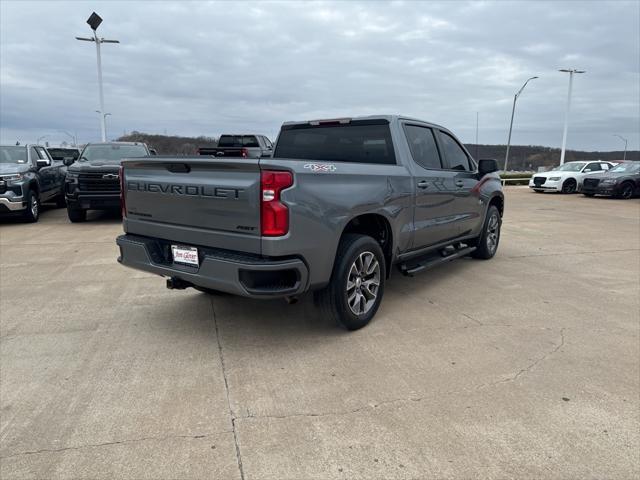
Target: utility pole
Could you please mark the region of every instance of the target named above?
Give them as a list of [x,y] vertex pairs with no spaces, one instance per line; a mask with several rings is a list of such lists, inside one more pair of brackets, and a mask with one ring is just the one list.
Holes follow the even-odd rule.
[[478,160],[478,134],[479,116],[479,112],[476,112],[476,126],[475,145],[476,143],[475,154],[476,160]]
[[614,134],[614,136],[619,138],[624,141],[625,145],[623,157],[623,161],[626,161],[627,143],[628,143],[627,139],[617,134]]
[[93,31],[93,38],[79,37],[74,37],[78,40],[82,41],[95,42],[96,46],[99,93],[100,108],[99,112],[101,115],[101,134],[102,142],[106,142],[106,124],[104,110],[104,100],[102,74],[101,55],[101,43],[121,43],[117,40],[108,40],[97,36],[97,29],[102,22],[102,18],[97,13],[93,12],[87,21],[87,22]]
[[567,136],[568,128],[568,124],[570,109],[572,90],[573,77],[574,73],[585,73],[585,71],[574,69],[560,69],[559,72],[569,73],[569,84],[567,100],[565,114],[565,118],[563,135],[560,165],[564,164],[566,145]]
[[510,146],[514,116],[516,103],[518,98],[530,80],[540,78],[535,76],[529,78],[522,86],[520,89],[514,96],[509,130],[507,147],[506,149],[504,170],[505,174],[507,172],[507,168],[509,156]]

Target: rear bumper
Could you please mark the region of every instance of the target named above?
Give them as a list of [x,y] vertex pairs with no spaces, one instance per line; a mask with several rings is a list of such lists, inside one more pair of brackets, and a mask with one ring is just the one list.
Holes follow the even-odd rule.
[[128,234],[117,237],[116,242],[120,248],[119,262],[125,266],[157,274],[161,276],[177,279],[192,285],[252,298],[271,298],[297,295],[302,293],[307,289],[309,274],[306,264],[300,258],[263,258],[259,256],[219,249],[199,248],[199,267],[176,264],[171,260],[170,246],[177,243],[141,236]]

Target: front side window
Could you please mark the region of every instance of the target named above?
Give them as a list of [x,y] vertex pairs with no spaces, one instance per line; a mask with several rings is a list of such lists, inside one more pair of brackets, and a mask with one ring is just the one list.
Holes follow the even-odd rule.
[[600,163],[594,162],[587,164],[587,167],[586,165],[585,170],[589,170],[592,172],[597,171],[601,171],[602,169],[600,165]]
[[413,125],[404,125],[405,133],[411,152],[414,161],[425,169],[441,169],[442,165],[440,157],[433,132],[431,128],[424,127]]
[[466,171],[470,170],[469,160],[463,149],[453,137],[445,132],[440,131],[440,140],[449,169],[454,170]]

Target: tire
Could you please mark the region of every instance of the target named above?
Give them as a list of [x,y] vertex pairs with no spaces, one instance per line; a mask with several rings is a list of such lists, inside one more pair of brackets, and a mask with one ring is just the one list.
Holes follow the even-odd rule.
[[500,232],[502,220],[498,209],[495,205],[491,205],[488,209],[483,227],[482,233],[475,242],[476,250],[471,253],[471,257],[479,259],[489,259],[493,257],[497,251],[500,238]]
[[631,182],[625,182],[621,185],[620,192],[618,196],[618,197],[622,199],[630,199],[633,197],[634,191],[634,184]]
[[27,207],[23,213],[23,220],[30,223],[34,223],[38,221],[40,212],[40,202],[38,194],[34,191],[30,190],[27,196]]
[[570,178],[566,180],[565,180],[562,185],[562,193],[567,194],[572,194],[576,192],[577,190],[577,183],[575,179],[571,178]]
[[383,297],[386,274],[386,266],[384,256],[380,245],[371,237],[358,234],[345,234],[342,238],[338,248],[330,281],[328,285],[322,290],[315,292],[314,297],[315,302],[324,316],[328,317],[347,330],[352,331],[359,329],[367,325],[375,315]]
[[583,193],[584,196],[589,197],[593,197],[596,195],[593,193]]
[[73,223],[78,223],[86,221],[87,210],[83,209],[75,208],[68,205],[67,210],[69,220]]

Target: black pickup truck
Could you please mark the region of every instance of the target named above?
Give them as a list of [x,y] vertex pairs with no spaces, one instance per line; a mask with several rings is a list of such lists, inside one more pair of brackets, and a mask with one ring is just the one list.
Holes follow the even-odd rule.
[[253,134],[243,134],[241,135],[221,135],[218,141],[217,147],[201,147],[197,150],[199,155],[212,155],[218,157],[260,158],[271,155],[273,148],[271,141],[265,135]]
[[109,143],[91,143],[86,145],[77,161],[65,160],[65,163],[69,165],[65,180],[65,189],[68,217],[71,222],[82,222],[86,220],[87,210],[97,210],[120,209],[120,188],[119,171],[122,158],[143,157],[152,153],[145,143],[133,142],[111,142]]

